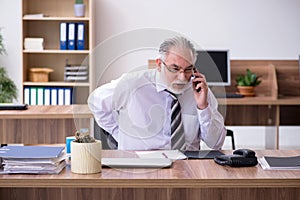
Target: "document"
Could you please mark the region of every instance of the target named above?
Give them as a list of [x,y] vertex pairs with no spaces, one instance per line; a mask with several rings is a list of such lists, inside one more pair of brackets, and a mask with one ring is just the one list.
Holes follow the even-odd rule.
[[187,155],[186,157],[181,151],[177,150],[157,150],[153,151],[136,151],[136,154],[141,158],[167,158],[172,160],[176,160],[187,159]]
[[15,173],[20,173],[41,174],[58,174],[66,165],[66,160],[65,162],[66,154],[64,151],[64,147],[42,146],[7,146],[0,148],[0,157],[2,160],[3,169],[0,173],[6,174]]

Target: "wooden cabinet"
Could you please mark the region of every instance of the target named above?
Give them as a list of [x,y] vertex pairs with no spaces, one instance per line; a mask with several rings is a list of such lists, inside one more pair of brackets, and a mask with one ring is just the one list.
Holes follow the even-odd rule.
[[[40,0],[22,0],[22,37],[24,42],[25,38],[44,38],[44,50],[26,50],[23,48],[22,58],[23,70],[23,92],[25,87],[66,87],[73,88],[73,103],[80,104],[86,104],[87,98],[92,88],[93,60],[91,52],[94,46],[93,7],[93,0],[84,0],[85,8],[85,17],[74,17],[74,7],[75,0],[52,0],[48,1]],[[83,23],[85,28],[84,31],[84,39],[85,41],[84,50],[60,50],[60,23],[64,22]],[[86,81],[77,82],[64,81],[64,75],[66,60],[68,60],[68,64],[75,65],[83,65],[87,66],[88,77]],[[49,74],[49,82],[29,82],[29,68],[38,68],[48,68],[53,69],[53,72]],[[24,102],[24,93],[22,93],[22,99]],[[41,14],[44,16],[34,15],[32,14]]]

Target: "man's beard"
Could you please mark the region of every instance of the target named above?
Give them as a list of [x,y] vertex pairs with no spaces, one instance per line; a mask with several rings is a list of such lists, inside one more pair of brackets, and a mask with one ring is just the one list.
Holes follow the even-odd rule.
[[[169,83],[168,82],[166,79],[165,71],[165,67],[162,67],[160,77],[162,81],[162,82],[169,91],[175,94],[182,94],[188,87],[188,85],[189,81],[174,80],[173,82]],[[179,88],[177,87],[173,87],[175,86],[176,86],[176,85],[180,87]]]

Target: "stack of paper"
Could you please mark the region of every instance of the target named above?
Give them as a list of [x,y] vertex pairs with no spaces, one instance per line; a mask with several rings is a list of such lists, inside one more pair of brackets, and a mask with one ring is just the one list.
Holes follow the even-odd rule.
[[44,39],[42,38],[25,38],[24,42],[24,46],[25,50],[31,50],[40,51],[44,49],[43,45]]
[[264,170],[283,170],[296,169],[300,169],[300,156],[288,157],[275,157],[265,156],[263,157],[258,159],[258,161],[261,166]]
[[0,149],[0,156],[2,159],[3,169],[3,173],[9,174],[10,173],[19,173],[40,174],[59,174],[66,165],[65,159],[66,155],[64,151],[64,147],[36,146],[6,146],[1,148]]
[[22,17],[25,19],[34,19],[46,17],[45,16],[43,13],[38,13],[36,14],[26,14]]
[[65,71],[64,76],[65,81],[87,81],[88,79],[88,67],[83,65],[75,66],[68,65],[65,67]]

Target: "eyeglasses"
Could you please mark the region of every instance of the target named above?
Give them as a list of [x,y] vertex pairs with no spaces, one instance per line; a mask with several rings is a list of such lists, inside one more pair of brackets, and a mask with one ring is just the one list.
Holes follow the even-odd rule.
[[184,74],[192,74],[194,66],[192,65],[189,66],[185,69],[183,69],[175,64],[170,65],[172,66],[168,66],[165,64],[166,63],[162,61],[162,62],[169,72],[173,73],[175,73],[173,74],[178,73],[182,70]]

